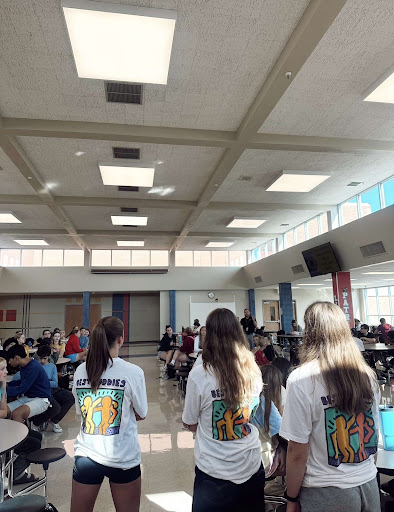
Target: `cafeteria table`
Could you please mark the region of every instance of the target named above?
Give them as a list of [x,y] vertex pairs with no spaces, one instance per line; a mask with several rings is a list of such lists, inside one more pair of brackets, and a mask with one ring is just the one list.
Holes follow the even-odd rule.
[[28,428],[23,424],[12,420],[0,419],[0,504],[4,499],[4,487],[6,464],[6,453],[12,450],[24,441],[28,434]]
[[67,363],[70,362],[71,359],[66,357],[59,357],[58,361],[57,359],[56,365],[62,365]]

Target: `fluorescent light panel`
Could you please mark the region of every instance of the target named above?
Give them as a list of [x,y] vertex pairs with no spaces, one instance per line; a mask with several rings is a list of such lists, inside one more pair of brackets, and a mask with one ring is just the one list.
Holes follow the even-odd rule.
[[120,247],[143,247],[145,243],[145,241],[117,241],[117,245]]
[[211,241],[204,247],[211,248],[226,248],[231,246],[235,243],[234,241],[230,242],[220,241]]
[[298,284],[298,286],[321,286],[321,284],[309,283],[311,284]]
[[308,171],[288,171],[284,170],[281,174],[267,189],[267,191],[286,192],[309,192],[329,178],[331,176],[326,172]]
[[28,246],[47,246],[48,244],[45,240],[39,239],[35,240],[31,239],[24,240],[18,239],[14,239],[14,242],[18,243],[19,245]]
[[104,185],[123,186],[153,187],[154,173],[155,169],[153,167],[135,166],[107,164],[99,164],[99,167]]
[[229,228],[257,228],[263,224],[266,220],[247,218],[233,218],[233,220],[226,226]]
[[63,0],[62,5],[77,71],[78,77],[105,80],[159,84],[167,84],[169,66],[176,20],[176,12],[170,10],[102,3],[84,0]]
[[362,274],[364,275],[394,275],[394,272],[392,271],[373,271],[371,272],[366,272]]
[[12,213],[0,213],[0,223],[21,223],[21,221],[15,217],[16,216]]
[[136,216],[121,216],[111,215],[111,220],[113,225],[122,225],[145,226],[147,225],[148,217]]
[[389,103],[394,104],[394,66],[392,66],[365,92],[363,100],[365,101],[374,102]]

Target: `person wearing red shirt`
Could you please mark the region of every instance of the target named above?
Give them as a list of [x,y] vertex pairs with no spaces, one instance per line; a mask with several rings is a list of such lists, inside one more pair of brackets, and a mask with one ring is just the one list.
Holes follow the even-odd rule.
[[386,319],[385,318],[381,318],[380,320],[380,324],[377,328],[375,332],[376,333],[380,335],[380,341],[385,342],[386,342],[387,337],[389,331],[393,330],[393,328],[390,324],[386,323]]
[[73,363],[77,361],[86,361],[87,350],[81,348],[79,344],[79,340],[81,333],[78,328],[74,328],[71,334],[68,339],[64,353],[64,357],[69,358]]
[[190,362],[193,360],[188,357],[189,354],[194,352],[194,338],[193,331],[189,326],[185,330],[186,336],[181,347],[177,349],[170,364],[175,366],[175,368],[179,368],[182,362]]
[[254,336],[254,340],[256,347],[251,351],[254,352],[256,364],[260,367],[271,363],[264,353],[264,351],[269,344],[270,344],[270,340],[267,338],[259,336]]

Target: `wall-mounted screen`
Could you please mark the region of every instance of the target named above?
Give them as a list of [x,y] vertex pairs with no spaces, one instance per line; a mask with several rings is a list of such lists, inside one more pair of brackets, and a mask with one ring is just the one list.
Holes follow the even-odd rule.
[[330,243],[324,244],[302,252],[304,259],[309,271],[311,277],[328,274],[328,273],[339,272],[341,269],[338,262],[335,254]]

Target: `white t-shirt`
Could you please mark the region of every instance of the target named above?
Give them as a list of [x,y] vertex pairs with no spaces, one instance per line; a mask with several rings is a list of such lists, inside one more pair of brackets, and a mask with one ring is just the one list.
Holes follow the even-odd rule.
[[82,414],[82,420],[81,429],[75,442],[75,455],[88,457],[103,465],[115,468],[128,469],[138,466],[141,461],[141,457],[136,419],[134,411],[142,418],[146,417],[148,409],[144,375],[143,370],[135,365],[118,358],[114,358],[112,367],[110,360],[106,371],[102,374],[100,386],[96,393],[92,391],[88,381],[86,370],[86,363],[80,365],[74,375],[73,392],[75,398],[77,414]]
[[195,445],[195,461],[198,468],[205,473],[215,478],[232,481],[238,485],[246,481],[259,470],[261,463],[261,452],[258,429],[249,422],[256,412],[259,402],[259,397],[261,390],[261,383],[256,386],[256,390],[248,407],[238,408],[236,412],[227,409],[217,380],[213,373],[204,370],[202,363],[193,366],[188,378],[187,390],[184,410],[182,418],[184,423],[188,425],[198,424]]
[[352,337],[355,342],[360,350],[361,352],[365,351],[365,348],[362,340],[353,336],[354,337]]
[[331,399],[322,378],[318,362],[313,362],[301,366],[293,371],[290,375],[287,382],[287,397],[280,432],[281,437],[303,444],[309,443],[310,447],[305,475],[302,486],[307,487],[323,487],[332,486],[340,488],[349,488],[361,485],[375,478],[377,472],[373,456],[377,451],[379,418],[378,413],[380,398],[379,388],[374,389],[374,402],[370,411],[352,417],[341,412],[332,405]]
[[200,349],[199,346],[200,339],[199,335],[195,337],[194,342],[194,352],[196,352],[197,353],[202,351],[201,347]]

